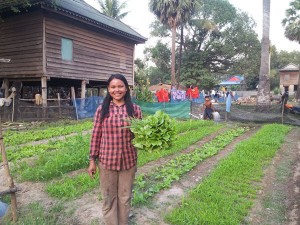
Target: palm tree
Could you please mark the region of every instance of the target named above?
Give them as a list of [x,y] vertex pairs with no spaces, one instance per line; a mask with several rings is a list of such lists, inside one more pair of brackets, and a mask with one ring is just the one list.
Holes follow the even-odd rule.
[[300,7],[300,0],[295,0],[290,3],[290,8],[286,10],[286,17],[282,22],[282,23],[285,27],[285,35],[288,39],[292,41],[296,41],[300,43],[300,13],[299,15]]
[[270,31],[270,1],[272,0],[263,0],[263,29],[261,47],[261,63],[259,77],[259,81],[257,97],[257,110],[261,111],[268,110],[270,105],[270,82],[269,78],[270,70],[270,41],[269,37]]
[[106,15],[116,19],[119,20],[123,19],[129,12],[122,12],[122,10],[126,8],[127,5],[126,2],[121,3],[117,0],[98,0],[99,3],[101,8],[102,13]]
[[[300,43],[300,13],[299,15],[300,7],[300,0],[295,0],[290,3],[290,8],[286,10],[286,17],[282,22],[282,23],[285,27],[285,35],[288,39],[292,41],[298,41],[296,42]],[[300,66],[299,64],[299,69],[298,86],[296,96],[297,99],[300,99]]]
[[195,5],[197,1],[195,0],[150,0],[149,7],[151,12],[153,12],[157,17],[160,21],[162,24],[167,25],[171,28],[172,32],[171,64],[171,82],[173,86],[176,84],[175,71],[175,46],[176,32],[176,28],[182,23],[187,20],[188,16]]

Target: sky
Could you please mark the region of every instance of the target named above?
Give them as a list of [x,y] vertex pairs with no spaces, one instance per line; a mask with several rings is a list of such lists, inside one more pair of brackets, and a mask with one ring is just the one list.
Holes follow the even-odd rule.
[[[145,44],[140,44],[136,46],[135,54],[135,58],[139,58],[143,59],[143,51],[145,47],[149,47],[155,45],[154,39],[150,37],[150,30],[149,25],[155,20],[155,16],[150,12],[148,6],[150,0],[118,0],[122,2],[126,1],[127,6],[125,11],[129,11],[128,15],[122,20],[126,24],[148,39]],[[296,42],[289,41],[284,35],[284,29],[281,22],[285,17],[285,12],[289,7],[289,3],[293,0],[271,0],[270,30],[270,34],[271,44],[276,46],[277,50],[294,51],[292,50],[300,51],[300,44]],[[261,39],[262,29],[262,22],[263,0],[253,0],[249,1],[241,0],[227,0],[234,6],[242,11],[246,12],[254,19],[257,24],[255,30],[258,35],[259,39]],[[99,9],[99,7],[96,0],[84,0],[96,8]]]

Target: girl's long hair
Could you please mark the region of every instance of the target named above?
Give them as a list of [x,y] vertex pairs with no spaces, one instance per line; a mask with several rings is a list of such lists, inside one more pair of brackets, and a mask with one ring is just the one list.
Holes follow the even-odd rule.
[[131,100],[130,91],[128,83],[126,78],[121,74],[112,74],[107,81],[107,94],[103,101],[102,105],[101,114],[101,123],[105,117],[109,114],[109,109],[110,103],[112,100],[112,98],[108,90],[108,87],[110,83],[113,79],[118,79],[122,81],[124,83],[127,90],[125,95],[124,97],[127,113],[129,117],[133,117],[134,115],[134,111],[133,104]]

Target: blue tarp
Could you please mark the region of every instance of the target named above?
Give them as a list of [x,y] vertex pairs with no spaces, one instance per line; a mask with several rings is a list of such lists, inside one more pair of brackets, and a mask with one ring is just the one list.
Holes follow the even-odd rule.
[[0,201],[0,217],[3,217],[5,214],[8,208],[8,204],[4,203]]

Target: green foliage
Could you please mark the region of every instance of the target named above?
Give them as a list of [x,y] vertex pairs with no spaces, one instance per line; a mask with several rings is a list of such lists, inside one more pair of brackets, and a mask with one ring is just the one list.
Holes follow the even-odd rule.
[[16,131],[8,130],[3,134],[4,138],[5,145],[8,146],[13,146],[30,142],[56,137],[66,135],[68,134],[81,132],[85,130],[91,130],[93,125],[92,121],[85,120],[87,121],[83,121],[80,123],[61,126],[49,127],[42,127],[39,129],[34,129],[23,131]]
[[190,153],[180,155],[159,167],[154,171],[147,174],[142,174],[138,176],[135,183],[133,205],[146,203],[147,199],[152,197],[162,189],[169,188],[173,181],[179,180],[182,175],[188,172],[196,166],[200,162],[207,158],[212,156],[216,154],[233,140],[233,138],[237,137],[243,133],[248,129],[238,128],[227,131],[220,135],[210,142],[206,143],[202,148],[196,149]]
[[173,119],[167,114],[159,110],[153,115],[147,117],[141,120],[137,119],[132,119],[130,129],[134,134],[135,136],[133,140],[133,144],[137,149],[151,152],[156,151],[163,150],[161,149],[169,148],[174,140],[175,132],[175,120]]
[[41,181],[49,180],[55,177],[58,177],[66,173],[77,169],[86,168],[88,165],[88,155],[89,149],[90,135],[82,136],[78,135],[68,139],[60,148],[54,151],[49,152],[45,152],[37,157],[33,164],[25,162],[19,163],[15,163],[15,167],[13,169],[14,174],[18,175],[22,180]]
[[[185,26],[184,33],[184,38],[180,79],[179,83],[189,84],[193,83],[199,87],[206,89],[210,89],[218,82],[217,78],[217,74],[231,73],[234,74],[243,74],[251,86],[255,88],[258,80],[259,67],[260,63],[260,42],[254,30],[254,21],[245,13],[239,11],[227,1],[219,0],[205,0],[201,2],[202,7],[196,8],[191,18]],[[155,30],[152,32],[157,34],[162,37],[165,33],[161,31],[161,27],[153,26]],[[159,55],[155,60],[159,62],[170,62],[170,60],[166,60]],[[155,65],[160,69],[163,67]],[[248,75],[252,78],[247,79]]]
[[136,99],[140,101],[149,102],[153,102],[153,95],[149,88],[150,83],[145,70],[145,65],[140,59],[136,59],[135,62],[135,84],[136,84],[134,88],[135,94]]
[[127,6],[126,2],[120,3],[119,0],[98,0],[99,3],[101,8],[101,12],[105,15],[109,16],[118,20],[120,20],[124,18],[129,12],[122,12],[126,7]]
[[191,127],[184,133],[176,136],[176,138],[171,148],[166,148],[162,151],[149,152],[147,151],[139,151],[138,154],[138,165],[140,166],[144,165],[149,162],[165,156],[170,155],[179,151],[180,151],[185,148],[207,136],[220,129],[223,126],[213,124],[213,122],[209,121],[204,121],[208,123],[205,123],[199,124],[197,128],[195,127]]
[[81,196],[82,194],[87,192],[99,185],[99,173],[95,174],[95,179],[91,179],[87,173],[81,173],[81,174],[71,177],[66,177],[66,176],[61,179],[57,181],[53,181],[47,184],[46,189],[46,191],[50,196],[55,197],[62,199],[72,199],[76,197]]
[[162,82],[164,83],[170,80],[170,71],[171,67],[170,62],[170,58],[171,52],[167,44],[165,44],[160,41],[158,41],[154,47],[144,49],[144,53],[146,54],[148,60],[151,60],[155,65],[155,67],[150,67],[149,70],[149,75],[150,83],[152,84],[156,84]]
[[300,7],[300,0],[294,0],[290,2],[290,8],[286,10],[286,17],[282,22],[282,23],[285,27],[285,35],[288,39],[292,41],[296,41],[300,43],[300,32],[299,25],[300,17],[299,13]]
[[63,206],[61,205],[56,205],[49,210],[45,210],[40,203],[31,203],[25,207],[23,207],[21,212],[18,216],[18,221],[14,222],[9,218],[8,217],[4,218],[3,224],[8,225],[58,225],[62,225],[62,224],[58,222],[59,217],[61,217],[63,213]]
[[280,93],[280,89],[281,88],[277,87],[273,90],[273,94],[276,95],[278,95]]
[[225,159],[221,161],[217,167],[200,185],[190,192],[189,196],[183,199],[181,206],[176,208],[165,217],[169,224],[185,225],[204,224],[242,224],[244,219],[252,205],[258,189],[257,183],[261,180],[264,168],[274,156],[284,140],[285,136],[290,129],[290,127],[276,124],[264,126],[251,138],[240,143],[233,152]]
[[[160,151],[155,152],[141,151],[138,152],[138,167],[142,166],[149,162],[156,160],[162,157],[170,155],[182,150],[192,144],[206,136],[207,136],[220,129],[223,126],[217,125],[210,121],[196,120],[190,120],[186,121],[182,121],[178,122],[177,127],[177,137],[174,144],[171,148]],[[71,178],[66,176],[57,181],[53,181],[47,184],[46,190],[51,196],[61,198],[72,199],[78,197],[99,185],[97,179],[91,180],[89,176],[85,173],[81,173]]]

